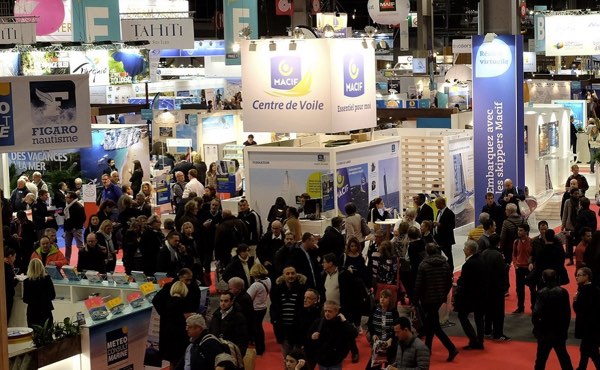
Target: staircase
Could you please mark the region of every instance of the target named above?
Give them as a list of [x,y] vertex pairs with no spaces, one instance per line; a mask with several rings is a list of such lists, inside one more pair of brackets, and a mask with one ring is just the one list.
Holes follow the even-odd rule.
[[562,194],[555,194],[541,206],[536,209],[535,213],[537,221],[544,220],[560,220],[560,211],[562,196]]

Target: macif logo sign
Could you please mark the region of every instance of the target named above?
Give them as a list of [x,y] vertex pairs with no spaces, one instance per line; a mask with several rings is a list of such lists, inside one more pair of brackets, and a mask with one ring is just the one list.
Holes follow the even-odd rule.
[[14,139],[13,121],[12,102],[11,83],[0,83],[0,146],[11,146],[15,144]]
[[395,0],[379,0],[379,7],[380,11],[396,11],[396,4]]
[[299,83],[302,77],[301,64],[301,57],[285,56],[271,57],[271,88],[279,90],[291,90]]
[[348,54],[344,56],[344,95],[348,97],[357,97],[363,95],[365,91],[364,80],[364,60],[362,55],[358,54]]
[[306,68],[304,73],[302,69],[302,58],[298,56],[291,56],[276,56],[270,58],[271,70],[270,80],[271,90],[267,92],[269,95],[283,97],[297,97],[307,95],[310,91],[312,83],[312,75],[311,68]]

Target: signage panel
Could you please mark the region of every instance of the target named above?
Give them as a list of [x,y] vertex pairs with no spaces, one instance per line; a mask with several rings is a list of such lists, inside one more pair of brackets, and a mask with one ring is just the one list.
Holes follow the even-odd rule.
[[226,47],[226,54],[225,65],[240,65],[241,61],[240,57],[242,52],[234,50],[234,44],[242,42],[239,34],[245,27],[249,27],[251,32],[249,39],[258,39],[258,15],[257,0],[223,0],[224,28],[224,36]]
[[[524,141],[523,70],[523,46],[522,36],[504,35],[497,36],[492,42],[484,42],[484,35],[473,36],[473,51],[472,55],[473,75],[474,139],[474,154],[479,160],[475,161],[475,209],[480,210],[484,204],[486,192],[492,192],[497,197],[504,190],[503,180],[511,179],[516,187],[524,188]],[[494,90],[494,95],[488,92]]]
[[0,23],[0,44],[34,44],[36,41],[36,22],[28,22],[18,21],[15,23]]
[[123,41],[135,41],[146,40],[150,42],[149,48],[156,49],[194,49],[194,32],[193,19],[189,18],[157,18],[153,19],[121,19]]
[[596,14],[588,15],[554,15],[545,17],[545,55],[550,56],[594,55],[600,53],[600,40],[597,36],[600,32],[600,23]]
[[465,53],[470,54],[472,49],[472,40],[470,39],[453,39],[452,42],[452,53],[454,54]]
[[119,0],[74,0],[73,5],[73,36],[75,41],[87,42],[106,41],[120,41],[120,29]]
[[21,0],[16,0],[14,8],[14,16],[37,16],[36,33],[36,40],[39,42],[64,42],[73,41],[72,16],[71,0],[45,0],[41,1]]
[[[314,39],[296,42],[296,50],[289,50],[290,40],[262,40],[252,41],[256,46],[256,51],[249,51],[249,42],[244,42],[241,49],[244,60],[242,67],[242,84],[245,92],[244,121],[246,131],[280,131],[284,122],[286,126],[297,127],[297,131],[306,132],[338,132],[375,126],[376,107],[375,102],[375,65],[374,50],[371,44],[355,39]],[[269,51],[270,42],[275,42],[276,51]]]
[[58,75],[56,76],[10,77],[0,78],[0,152],[31,151],[78,148],[91,146],[91,136],[89,92],[88,76],[82,75]]

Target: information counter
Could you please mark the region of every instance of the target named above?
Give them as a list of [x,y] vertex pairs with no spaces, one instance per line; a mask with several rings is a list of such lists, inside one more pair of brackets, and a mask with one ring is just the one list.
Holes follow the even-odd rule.
[[142,306],[134,308],[128,304],[122,313],[115,315],[109,315],[107,319],[96,321],[87,318],[81,332],[81,345],[82,349],[81,364],[81,370],[128,369],[143,369],[149,323],[152,309],[152,305],[145,301]]

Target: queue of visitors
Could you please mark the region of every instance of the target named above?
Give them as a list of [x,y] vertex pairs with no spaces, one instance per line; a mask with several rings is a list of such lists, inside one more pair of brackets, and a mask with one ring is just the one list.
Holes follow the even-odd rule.
[[[259,357],[266,351],[263,321],[268,312],[285,369],[340,369],[348,354],[353,364],[360,361],[356,340],[363,332],[372,348],[371,357],[363,360],[367,369],[428,368],[435,335],[448,351],[447,361],[452,362],[460,352],[441,326],[440,314],[453,308],[470,343],[461,350],[484,350],[486,340],[511,341],[504,331],[505,297],[510,291],[508,275],[514,266],[518,304],[514,314],[532,310],[533,332],[539,342],[535,368],[543,370],[551,348],[557,352],[563,369],[573,368],[565,348],[571,305],[567,291],[560,287],[570,281],[564,259],[576,260],[579,291],[572,306],[577,314],[576,336],[582,339],[580,369],[585,369],[589,358],[599,367],[598,340],[600,301],[600,237],[588,199],[578,190],[580,180],[575,170],[564,205],[562,228],[568,236],[566,255],[562,242],[544,220],[538,223],[539,237],[529,238],[530,226],[518,210],[524,192],[507,179],[497,203],[490,192],[479,218],[481,225],[472,232],[463,249],[466,260],[454,287],[452,246],[457,218],[441,196],[428,205],[424,193],[413,196],[414,204],[392,228],[376,223],[392,217],[380,197],[373,200],[366,220],[352,203],[345,204],[346,217],[334,217],[321,238],[301,230],[299,219],[304,207],[288,207],[282,198],[277,198],[263,228],[262,219],[244,197],[239,201],[237,217],[222,208],[212,181],[215,163],[204,167],[196,158],[193,163],[177,162],[174,167],[173,200],[175,218],[163,220],[151,212],[152,185],[141,181],[144,172],[137,163],[130,175],[131,186],[120,184],[120,175],[109,165],[102,177],[98,212],[87,216],[80,202],[82,180],[77,179],[70,191],[65,183],[57,184],[52,204],[58,210],[48,211],[49,190],[40,173],[21,177],[9,200],[3,199],[3,211],[8,313],[14,299],[14,271],[27,272],[24,288],[28,325],[38,325],[52,318],[54,288],[43,267],[70,265],[74,243],[78,250],[77,269],[106,273],[115,271],[120,250],[125,272],[141,271],[149,277],[160,271],[175,279],[158,293],[152,302],[161,317],[160,354],[174,368],[235,368],[251,347]],[[213,285],[213,266],[219,281],[219,308],[214,312],[199,312],[199,285]],[[64,216],[65,255],[58,246],[56,215]],[[413,321],[398,313],[398,306],[407,307],[421,320]],[[525,307],[525,289],[529,290],[531,307]],[[366,316],[366,328],[360,326]]]

